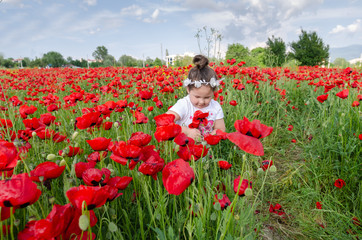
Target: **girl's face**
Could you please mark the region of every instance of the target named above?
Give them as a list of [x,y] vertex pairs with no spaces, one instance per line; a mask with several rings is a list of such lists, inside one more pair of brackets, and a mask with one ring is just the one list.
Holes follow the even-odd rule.
[[203,85],[199,88],[192,88],[191,90],[188,88],[187,87],[187,91],[190,97],[191,103],[196,107],[201,109],[207,107],[210,103],[214,96],[214,93],[211,87]]

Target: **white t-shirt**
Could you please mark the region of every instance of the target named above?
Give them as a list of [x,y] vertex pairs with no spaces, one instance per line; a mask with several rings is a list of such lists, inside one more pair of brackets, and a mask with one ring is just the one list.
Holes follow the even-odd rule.
[[216,101],[212,99],[210,103],[207,107],[201,109],[196,107],[191,103],[189,95],[187,95],[187,96],[177,101],[175,105],[172,106],[169,110],[170,110],[177,113],[180,117],[180,119],[175,123],[184,126],[188,126],[192,121],[194,113],[198,110],[200,110],[204,113],[209,112],[209,116],[207,118],[208,122],[207,126],[200,126],[199,129],[203,135],[212,132],[215,120],[221,119],[225,118],[220,104]]

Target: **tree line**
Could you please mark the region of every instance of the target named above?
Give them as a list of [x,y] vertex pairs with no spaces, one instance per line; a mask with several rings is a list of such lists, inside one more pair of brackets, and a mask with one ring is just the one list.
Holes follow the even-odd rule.
[[[212,28],[210,34],[205,26],[203,29],[199,29],[195,36],[201,53],[209,57],[212,61],[219,62],[228,59],[234,59],[238,62],[242,61],[246,63],[245,66],[274,67],[280,66],[297,65],[310,66],[328,64],[329,52],[329,45],[325,44],[316,32],[308,32],[302,29],[297,41],[289,43],[290,51],[287,51],[287,45],[282,38],[273,36],[268,38],[266,42],[266,47],[259,47],[250,50],[240,43],[229,44],[224,60],[220,58],[220,43],[223,36],[216,30]],[[82,67],[97,67],[120,66],[130,67],[159,66],[165,65],[165,61],[159,58],[153,59],[148,57],[145,59],[137,59],[131,56],[123,55],[117,60],[110,54],[105,46],[98,46],[95,50],[92,55],[96,61],[89,62],[87,59],[82,60],[72,59],[72,57],[64,58],[60,53],[53,51],[48,52],[40,58],[36,58],[32,60],[26,57],[18,62],[14,62],[12,58],[4,59],[0,54],[0,66],[7,68],[18,67]],[[176,58],[173,64],[175,66],[184,66],[192,63],[192,57],[185,56]],[[205,37],[206,46],[203,53],[201,46],[203,41],[203,33]],[[339,58],[335,65],[342,63],[345,65],[346,60],[344,61]],[[210,56],[210,51],[214,51],[214,56]],[[169,52],[166,48],[166,56]]]

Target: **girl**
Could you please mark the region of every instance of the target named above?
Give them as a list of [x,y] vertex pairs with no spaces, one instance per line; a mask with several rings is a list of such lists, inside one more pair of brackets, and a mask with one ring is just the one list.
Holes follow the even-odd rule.
[[[210,134],[215,134],[217,129],[219,129],[225,132],[224,114],[220,105],[217,101],[213,100],[214,93],[219,85],[219,80],[217,80],[217,75],[213,69],[208,66],[209,60],[204,56],[200,55],[196,55],[193,60],[195,66],[189,70],[188,78],[184,82],[184,87],[186,87],[188,94],[187,96],[177,101],[177,103],[168,110],[167,114],[171,114],[175,115],[175,123],[182,126],[182,132],[186,134],[187,136],[196,140],[200,140],[203,135]],[[201,123],[198,128],[188,128],[189,124],[192,123],[194,114],[198,109],[204,113],[208,113],[207,124]]]

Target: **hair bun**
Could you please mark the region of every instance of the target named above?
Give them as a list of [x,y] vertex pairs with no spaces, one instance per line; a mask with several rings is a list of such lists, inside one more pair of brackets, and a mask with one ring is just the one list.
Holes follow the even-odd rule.
[[209,61],[205,56],[201,55],[197,55],[193,58],[193,62],[198,69],[202,69],[207,66],[208,66],[209,62]]

